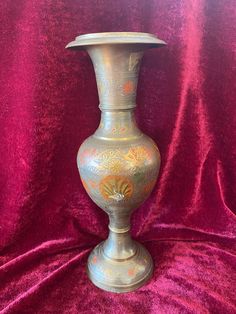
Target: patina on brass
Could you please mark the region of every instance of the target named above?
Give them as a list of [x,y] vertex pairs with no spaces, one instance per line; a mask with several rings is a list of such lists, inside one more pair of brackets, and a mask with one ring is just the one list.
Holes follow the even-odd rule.
[[99,107],[102,111],[100,125],[93,135],[86,139],[79,149],[77,161],[82,182],[87,192],[94,202],[104,210],[109,216],[109,226],[110,232],[107,240],[95,247],[88,258],[87,272],[92,282],[97,286],[105,290],[116,292],[126,292],[134,290],[140,287],[151,277],[153,270],[153,264],[150,254],[142,245],[132,240],[130,236],[130,216],[133,210],[146,200],[154,187],[158,175],[160,164],[160,155],[156,144],[139,130],[136,124],[134,116],[134,109],[136,105],[136,91],[140,62],[144,52],[148,48],[164,46],[165,42],[148,33],[138,33],[120,32],[118,33],[101,33],[78,36],[74,41],[68,44],[66,48],[87,50],[93,62],[97,83],[100,102]]

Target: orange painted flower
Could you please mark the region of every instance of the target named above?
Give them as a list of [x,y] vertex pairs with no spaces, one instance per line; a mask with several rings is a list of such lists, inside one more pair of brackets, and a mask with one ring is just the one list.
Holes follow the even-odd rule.
[[121,133],[123,133],[127,130],[126,129],[125,127],[121,127],[120,130]]
[[97,263],[97,256],[94,256],[92,259],[92,263],[95,264]]
[[122,176],[110,175],[101,180],[101,181],[99,185],[99,188],[102,195],[106,200],[111,199],[118,201],[131,197],[133,193],[133,185],[131,181],[127,178]]
[[135,275],[135,270],[133,269],[129,269],[128,272],[128,276],[132,276],[131,277]]
[[130,94],[134,92],[134,83],[131,81],[127,81],[123,86],[123,90],[125,94]]

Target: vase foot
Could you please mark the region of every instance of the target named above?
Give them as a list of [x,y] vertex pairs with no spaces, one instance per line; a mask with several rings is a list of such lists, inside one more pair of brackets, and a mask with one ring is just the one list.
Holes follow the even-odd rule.
[[140,244],[136,242],[134,243],[137,247],[136,253],[128,259],[121,259],[119,260],[110,258],[104,254],[103,245],[104,241],[94,248],[90,255],[88,259],[87,270],[88,275],[91,281],[98,287],[104,290],[118,293],[129,292],[137,289],[144,285],[151,277],[153,272],[153,264],[152,259],[150,255],[146,249]]

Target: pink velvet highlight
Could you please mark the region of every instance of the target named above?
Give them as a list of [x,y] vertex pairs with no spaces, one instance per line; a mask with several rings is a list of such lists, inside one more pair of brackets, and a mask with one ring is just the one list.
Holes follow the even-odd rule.
[[[60,0],[56,1],[40,0],[0,1],[0,19],[1,23],[0,44],[1,48],[0,95],[0,142],[0,231],[0,313],[8,313],[129,313],[236,313],[236,169],[235,46],[236,19],[235,2],[231,0],[191,0],[175,1],[143,0],[98,1]],[[153,33],[168,43],[168,47],[146,52],[143,61],[139,80],[136,117],[140,128],[155,140],[161,152],[162,164],[158,182],[151,196],[132,216],[132,235],[149,249],[155,263],[155,273],[149,284],[134,292],[123,295],[105,292],[90,284],[85,272],[87,257],[92,248],[107,236],[107,215],[92,202],[82,187],[76,164],[77,150],[84,139],[93,133],[98,125],[100,116],[95,78],[91,61],[86,53],[67,51],[64,46],[77,35],[104,31],[133,31]]]

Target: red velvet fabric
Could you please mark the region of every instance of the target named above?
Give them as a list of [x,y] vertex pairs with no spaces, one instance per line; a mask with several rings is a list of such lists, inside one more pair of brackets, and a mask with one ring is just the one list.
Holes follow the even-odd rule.
[[[0,118],[0,209],[1,246],[0,271],[0,313],[236,313],[236,169],[235,44],[236,23],[235,0],[142,0],[99,1],[59,0],[5,0],[0,2],[0,65],[0,99],[1,103]],[[107,217],[89,198],[82,187],[76,165],[76,156],[79,145],[97,128],[100,117],[95,79],[91,62],[85,52],[72,52],[64,49],[65,45],[79,34],[103,31],[140,31],[154,33],[169,44],[166,48],[146,52],[143,62],[139,80],[137,118],[140,128],[157,142],[162,156],[162,166],[158,183],[150,198],[134,214],[132,220],[132,235],[148,248],[155,262],[155,273],[149,284],[135,292],[124,294],[112,294],[98,289],[89,282],[85,272],[86,259],[90,250],[107,235]]]

